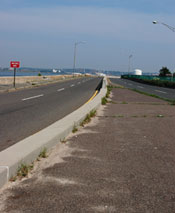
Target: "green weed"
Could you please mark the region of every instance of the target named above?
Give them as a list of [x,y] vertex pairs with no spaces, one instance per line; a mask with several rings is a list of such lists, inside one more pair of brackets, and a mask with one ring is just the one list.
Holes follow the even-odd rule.
[[106,105],[108,101],[107,101],[106,97],[103,97],[101,100],[101,104],[104,105]]
[[47,149],[44,147],[42,151],[40,152],[39,157],[42,158],[47,158],[48,157],[47,154]]
[[117,115],[114,117],[122,118],[125,116],[123,115]]
[[82,127],[86,124],[90,122],[92,117],[95,117],[96,113],[96,110],[92,110],[91,112],[90,110],[90,113],[86,115],[85,119],[81,122],[80,126],[82,126]]
[[155,117],[163,118],[164,116],[160,114]]
[[59,141],[64,144],[66,143],[66,139],[64,138]]
[[29,165],[27,165],[23,163],[22,163],[20,167],[18,168],[17,172],[17,176],[21,179],[27,176],[28,176],[28,174],[33,168],[33,163]]
[[74,133],[78,131],[78,129],[74,123],[74,125],[72,131],[72,133]]

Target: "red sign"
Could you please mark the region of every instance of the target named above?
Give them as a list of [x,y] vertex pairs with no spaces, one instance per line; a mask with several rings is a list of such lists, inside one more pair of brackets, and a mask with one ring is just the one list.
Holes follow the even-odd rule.
[[18,61],[11,61],[10,63],[10,67],[13,68],[19,68],[20,66],[20,62]]

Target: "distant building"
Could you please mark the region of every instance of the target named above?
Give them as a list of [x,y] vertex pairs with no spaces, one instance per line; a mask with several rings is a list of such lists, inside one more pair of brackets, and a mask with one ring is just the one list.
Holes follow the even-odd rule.
[[135,69],[134,74],[135,75],[142,75],[142,70],[139,69]]
[[107,75],[103,73],[96,73],[97,75],[101,77],[105,77]]

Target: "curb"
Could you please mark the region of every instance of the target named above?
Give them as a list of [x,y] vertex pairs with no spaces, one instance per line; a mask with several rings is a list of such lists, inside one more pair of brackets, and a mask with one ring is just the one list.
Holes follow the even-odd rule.
[[106,95],[107,78],[106,80],[106,76],[103,80],[103,85],[99,93],[93,100],[86,104],[81,107],[75,111],[56,122],[44,129],[33,135],[26,138],[14,145],[0,152],[0,188],[4,186],[12,176],[16,175],[17,169],[22,163],[29,164],[36,159],[41,151],[45,148],[49,149],[58,143],[66,137],[71,133],[74,126],[78,126],[84,119],[88,113],[92,110],[96,110],[101,104],[101,98]]

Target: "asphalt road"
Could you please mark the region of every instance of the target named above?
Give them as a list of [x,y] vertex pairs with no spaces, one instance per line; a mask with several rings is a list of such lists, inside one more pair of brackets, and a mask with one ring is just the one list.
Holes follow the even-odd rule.
[[74,80],[56,83],[38,87],[38,88],[27,89],[14,92],[0,94],[0,151],[1,151],[23,139],[35,133],[67,115],[75,110],[85,103],[94,94],[95,90],[101,79],[102,78],[92,78],[88,78],[74,79]]
[[127,88],[136,89],[140,91],[145,92],[147,93],[156,95],[162,98],[166,98],[168,99],[175,100],[175,89],[165,88],[156,86],[146,85],[148,84],[143,84],[129,80],[125,79],[110,78],[111,82],[114,83],[119,84]]

